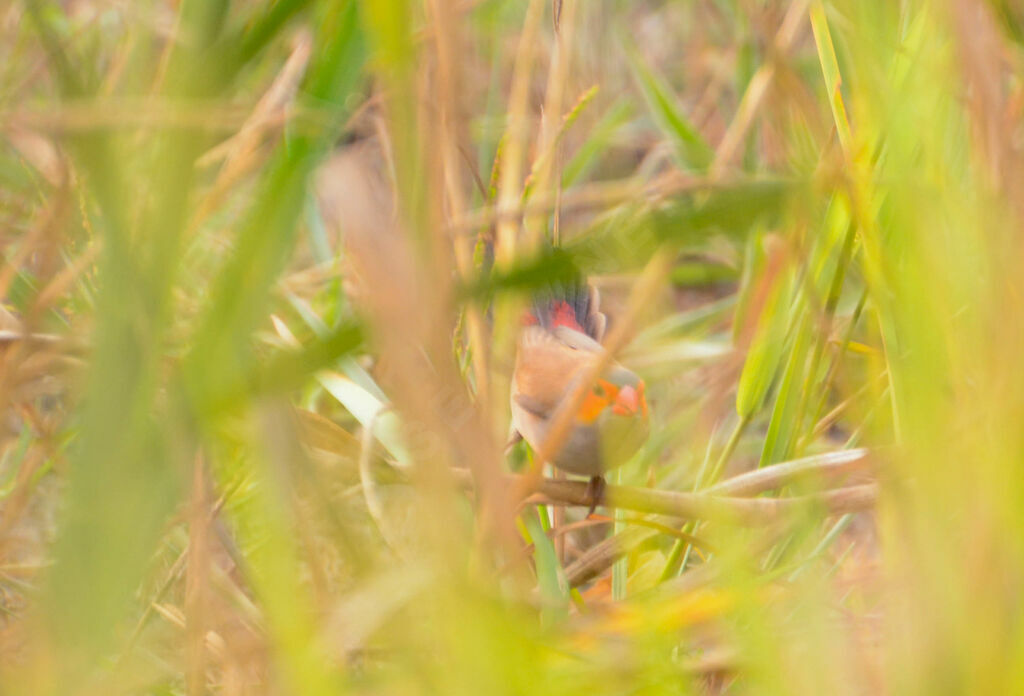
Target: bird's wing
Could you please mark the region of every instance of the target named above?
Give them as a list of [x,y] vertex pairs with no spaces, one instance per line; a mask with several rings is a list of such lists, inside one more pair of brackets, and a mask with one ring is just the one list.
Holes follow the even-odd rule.
[[562,326],[554,328],[553,335],[562,343],[575,350],[584,351],[591,353],[599,353],[603,348],[598,341],[587,335],[567,327]]
[[536,415],[545,417],[553,413],[573,382],[577,374],[596,358],[595,352],[575,348],[563,341],[557,336],[539,326],[530,326],[521,333],[516,359],[512,398],[518,405]]
[[514,403],[524,410],[536,416],[543,417],[550,415],[545,404],[539,400],[526,394],[520,392],[513,395],[513,399]]

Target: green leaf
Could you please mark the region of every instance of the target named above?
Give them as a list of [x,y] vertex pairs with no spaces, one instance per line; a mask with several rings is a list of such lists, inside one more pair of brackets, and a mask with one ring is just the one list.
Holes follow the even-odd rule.
[[472,283],[464,285],[458,291],[458,297],[464,301],[472,300],[490,302],[496,294],[506,292],[527,292],[554,284],[571,282],[579,278],[580,272],[573,253],[564,249],[548,247],[534,257],[515,261],[515,265],[504,271],[492,269]]
[[396,413],[388,408],[387,404],[379,400],[376,396],[353,381],[335,373],[321,373],[317,378],[323,387],[357,419],[364,428],[373,428],[373,434],[396,460],[400,465],[411,466],[413,460],[402,438],[401,423]]
[[553,542],[547,535],[539,518],[540,511],[535,508],[529,508],[523,517],[528,538],[533,545],[533,552],[539,589],[543,604],[541,612],[543,623],[549,626],[562,620],[568,616],[569,594],[569,587],[562,568],[558,560]]
[[[298,222],[306,200],[309,174],[334,137],[334,131],[297,135],[276,153],[243,222],[233,253],[216,279],[211,301],[207,308],[186,364],[190,393],[199,408],[213,395],[228,391],[228,385],[242,383],[254,360],[249,337],[266,315],[266,307],[272,285],[287,263],[297,235]],[[333,8],[322,26],[316,56],[306,76],[306,98],[315,106],[330,105],[339,124],[349,109],[344,100],[357,84],[365,53],[355,4],[350,2]],[[216,371],[208,369],[216,364]]]
[[563,168],[562,181],[563,188],[567,188],[587,176],[598,160],[608,149],[619,130],[626,124],[632,113],[634,107],[628,100],[620,100],[615,103],[587,136],[583,143],[578,146],[575,152]]
[[685,169],[704,171],[714,158],[714,152],[697,129],[688,119],[677,104],[670,88],[662,78],[646,65],[635,49],[627,47],[626,54],[635,77],[647,104],[657,124],[671,142],[680,165]]
[[777,373],[778,366],[786,348],[786,336],[790,324],[792,288],[793,282],[790,274],[783,269],[771,288],[759,318],[757,327],[741,374],[737,392],[737,411],[741,418],[748,418],[761,408]]
[[777,392],[774,406],[762,450],[759,466],[766,466],[789,458],[799,432],[799,406],[804,387],[804,369],[807,364],[810,339],[810,330],[808,324],[808,316],[796,308],[795,312],[801,315],[796,331],[796,336],[788,350],[789,354]]

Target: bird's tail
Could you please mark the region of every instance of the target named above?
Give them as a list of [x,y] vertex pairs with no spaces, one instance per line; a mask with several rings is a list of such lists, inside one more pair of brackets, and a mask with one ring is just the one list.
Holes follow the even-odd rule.
[[535,292],[526,324],[538,324],[550,330],[562,326],[584,333],[599,342],[603,339],[607,322],[605,315],[600,310],[599,292],[581,277],[573,281],[554,283]]

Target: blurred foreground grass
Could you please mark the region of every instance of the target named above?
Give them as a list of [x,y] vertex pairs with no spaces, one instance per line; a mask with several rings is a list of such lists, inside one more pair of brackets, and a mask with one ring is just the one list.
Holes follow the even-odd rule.
[[[1024,11],[1013,2],[972,0],[468,1],[25,0],[0,7],[0,296],[0,694],[664,694],[1015,693],[1024,681],[1024,475],[1024,376],[1013,367],[1024,345],[1023,140]],[[651,442],[613,480],[605,521],[586,520],[581,484],[544,480],[535,492],[509,476],[530,456],[522,445],[503,455],[513,343],[525,294],[576,267],[602,289],[621,360],[646,378],[652,406]]]

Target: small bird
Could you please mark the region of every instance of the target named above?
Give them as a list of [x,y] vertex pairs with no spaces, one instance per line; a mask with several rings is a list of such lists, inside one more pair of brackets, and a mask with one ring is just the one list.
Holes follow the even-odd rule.
[[[514,428],[536,451],[547,437],[556,413],[562,403],[572,395],[592,364],[600,357],[607,318],[599,309],[599,295],[593,286],[581,281],[551,288],[535,297],[518,341],[511,393],[511,409]],[[588,488],[592,502],[591,514],[603,492],[605,472],[624,463],[640,448],[648,435],[648,412],[644,382],[635,373],[613,362],[584,396],[568,436],[551,462],[565,472],[591,477]]]

